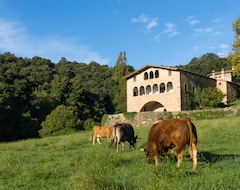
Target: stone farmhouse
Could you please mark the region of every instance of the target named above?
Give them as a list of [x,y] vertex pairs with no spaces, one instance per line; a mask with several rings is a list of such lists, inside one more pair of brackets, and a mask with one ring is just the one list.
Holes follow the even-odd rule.
[[198,84],[202,87],[206,88],[208,87],[219,88],[225,95],[223,102],[226,104],[239,98],[240,96],[240,86],[235,82],[237,82],[232,76],[232,70],[228,71],[221,70],[220,72],[213,72],[207,76],[204,76],[191,72],[175,67],[160,66],[152,65],[147,65],[142,68],[126,76],[125,76],[127,88],[127,112],[133,112],[156,111],[156,112],[167,111],[172,112],[186,110],[191,110],[191,106],[189,103],[190,94],[194,94],[195,86]]

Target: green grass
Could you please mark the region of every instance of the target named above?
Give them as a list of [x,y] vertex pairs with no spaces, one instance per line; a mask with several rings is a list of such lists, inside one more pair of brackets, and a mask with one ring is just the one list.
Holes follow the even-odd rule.
[[238,105],[239,107],[240,103],[240,99],[239,99],[235,101],[230,103],[230,105]]
[[146,165],[144,154],[139,150],[146,145],[148,132],[151,127],[139,127],[135,128],[135,132],[140,138],[137,143],[136,150],[130,150],[127,142],[124,151],[117,154],[114,147],[108,148],[109,143],[106,139],[102,139],[102,144],[93,146],[89,140],[90,132],[81,132],[71,135],[28,140],[10,143],[0,143],[0,188],[5,190],[28,189],[74,190],[83,189],[141,189],[147,190],[158,189],[177,189],[181,190],[194,189],[238,189],[240,185],[240,143],[239,139],[240,131],[239,121],[240,117],[205,120],[193,121],[197,128],[199,140],[198,145],[198,167],[196,171],[192,171],[192,161],[189,157],[187,150],[182,164],[179,169],[176,166],[176,160],[175,156],[169,154],[169,158],[161,162],[157,168],[152,165]]

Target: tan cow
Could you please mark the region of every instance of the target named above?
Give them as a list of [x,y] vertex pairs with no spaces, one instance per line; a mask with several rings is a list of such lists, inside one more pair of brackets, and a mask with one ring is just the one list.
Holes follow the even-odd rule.
[[154,158],[155,164],[157,167],[158,163],[158,155],[160,154],[166,156],[168,149],[175,150],[177,154],[177,166],[179,167],[183,159],[184,149],[187,144],[189,145],[189,151],[190,155],[193,159],[193,169],[195,170],[197,166],[197,146],[196,148],[197,140],[197,134],[196,129],[194,125],[189,118],[175,118],[177,119],[164,120],[160,122],[153,124],[153,125],[149,132],[148,139],[148,144],[146,148],[144,148],[146,158],[148,163],[149,158]]
[[97,140],[97,141],[100,145],[100,138],[106,138],[110,140],[112,139],[112,126],[94,126],[92,130],[92,135],[91,133],[90,139],[93,143],[94,146],[95,144],[96,138]]

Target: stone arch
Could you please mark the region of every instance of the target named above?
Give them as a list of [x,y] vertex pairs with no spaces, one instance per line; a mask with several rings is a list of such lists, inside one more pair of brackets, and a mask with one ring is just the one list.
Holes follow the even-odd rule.
[[149,111],[155,111],[160,109],[165,110],[163,105],[160,103],[155,101],[151,101],[145,104],[144,105],[141,109],[140,112]]

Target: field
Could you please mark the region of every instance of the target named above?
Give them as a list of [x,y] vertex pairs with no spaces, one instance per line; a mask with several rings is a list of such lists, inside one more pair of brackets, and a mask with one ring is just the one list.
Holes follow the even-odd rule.
[[140,189],[148,190],[157,189],[175,189],[179,190],[210,189],[240,189],[240,117],[231,117],[218,119],[193,121],[197,128],[199,140],[198,145],[198,166],[196,171],[192,171],[192,161],[189,157],[187,150],[181,166],[177,169],[175,156],[169,154],[169,158],[161,161],[158,167],[151,165],[146,165],[145,161],[144,153],[139,150],[147,144],[147,137],[150,126],[142,127],[136,127],[135,132],[140,138],[137,143],[136,150],[130,150],[127,142],[124,152],[116,153],[115,147],[108,148],[109,143],[106,139],[102,139],[102,143],[93,145],[89,140],[90,132],[86,131],[70,135],[38,139],[34,139],[10,143],[0,143],[0,189],[8,190],[25,189],[63,190],[96,189],[125,189],[129,190]]

